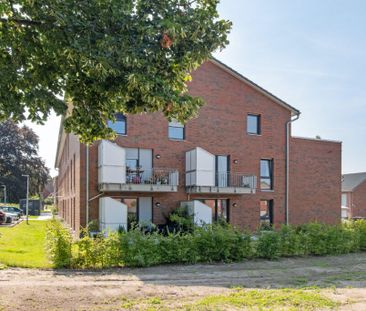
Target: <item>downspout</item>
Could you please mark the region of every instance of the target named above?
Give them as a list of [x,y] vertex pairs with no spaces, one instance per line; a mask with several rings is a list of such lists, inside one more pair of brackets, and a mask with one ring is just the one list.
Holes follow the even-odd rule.
[[89,178],[90,180],[89,173],[89,164],[90,160],[89,153],[89,145],[86,145],[86,227],[88,226],[89,220]]
[[289,176],[290,156],[290,124],[299,119],[300,115],[300,111],[294,116],[296,117],[292,118],[286,122],[286,177],[285,184],[286,182],[285,197],[285,205],[286,221],[286,225],[289,225]]

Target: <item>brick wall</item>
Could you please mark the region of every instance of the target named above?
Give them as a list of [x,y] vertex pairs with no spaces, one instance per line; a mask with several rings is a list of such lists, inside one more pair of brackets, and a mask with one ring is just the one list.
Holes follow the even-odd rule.
[[315,221],[333,224],[340,222],[341,208],[341,143],[335,142],[297,138],[291,138],[290,145],[290,173],[289,220],[291,224],[298,224]]
[[364,181],[354,189],[351,195],[351,202],[352,206],[351,213],[352,217],[365,217],[366,219],[366,181]]
[[[204,98],[206,105],[202,107],[197,118],[189,121],[186,125],[186,141],[173,141],[168,139],[168,123],[161,113],[133,115],[127,116],[127,136],[119,136],[116,140],[117,144],[124,147],[136,147],[153,149],[153,155],[160,154],[160,159],[153,158],[153,167],[178,168],[180,173],[178,193],[158,194],[141,194],[141,196],[153,196],[154,202],[160,201],[160,208],[154,207],[153,214],[154,222],[159,224],[165,222],[164,215],[178,206],[180,201],[189,199],[185,189],[185,152],[199,146],[216,155],[230,155],[231,172],[235,172],[259,175],[260,158],[274,159],[274,191],[266,192],[257,191],[256,195],[191,195],[190,199],[201,198],[221,198],[230,199],[230,205],[237,203],[236,207],[231,207],[230,219],[233,224],[254,229],[259,225],[259,203],[261,199],[274,199],[274,218],[276,223],[284,223],[285,173],[285,123],[290,117],[290,111],[274,102],[260,93],[210,62],[207,62],[193,73],[193,81],[189,86],[190,94]],[[261,136],[247,135],[246,130],[246,118],[248,113],[261,114],[262,127]],[[91,149],[91,197],[97,195],[97,142]],[[98,218],[98,199],[91,202],[91,218]],[[116,196],[134,196],[139,194],[120,193]],[[238,160],[237,164],[232,163],[234,159]]]
[[61,148],[61,155],[57,180],[57,203],[59,214],[71,228],[77,232],[81,225],[85,225],[85,223],[81,223],[81,211],[80,206],[82,206],[81,198],[83,193],[80,181],[82,177],[82,173],[80,170],[80,162],[82,154],[80,152],[80,144],[78,139],[75,135],[69,134],[63,134],[66,136],[64,144]]

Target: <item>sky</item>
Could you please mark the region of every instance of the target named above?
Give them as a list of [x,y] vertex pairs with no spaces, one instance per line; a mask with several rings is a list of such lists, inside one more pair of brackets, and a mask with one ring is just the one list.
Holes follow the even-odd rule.
[[[217,58],[275,95],[301,111],[301,118],[293,124],[293,135],[314,138],[318,135],[323,139],[343,141],[342,168],[343,173],[366,171],[366,11],[366,0],[257,0],[253,1],[241,0],[221,0],[219,10],[221,17],[233,21],[233,28],[229,37],[230,43],[226,49],[214,54]],[[44,126],[30,125],[40,137],[40,155],[45,159],[48,166],[53,169],[59,126],[59,117],[53,115]],[[52,175],[56,174],[56,170],[51,170]]]

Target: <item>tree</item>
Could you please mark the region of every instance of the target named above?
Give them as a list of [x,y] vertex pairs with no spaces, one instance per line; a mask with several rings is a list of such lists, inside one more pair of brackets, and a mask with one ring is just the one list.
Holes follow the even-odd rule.
[[169,120],[175,119],[183,123],[195,115],[204,102],[201,98],[190,96],[187,92],[187,84],[191,79],[190,73],[210,57],[213,51],[225,47],[228,43],[227,37],[232,22],[220,19],[217,10],[218,0],[45,0],[41,1],[15,0],[2,0],[0,6],[0,120],[11,118],[16,121],[22,121],[27,118],[33,121],[43,123],[52,109],[60,115],[68,111],[65,126],[66,130],[74,132],[85,142],[112,136],[112,131],[106,125],[106,120],[114,118],[115,113],[162,112]]
[[12,121],[0,122],[0,184],[5,184],[7,188],[8,202],[19,202],[19,199],[25,198],[26,192],[26,179],[21,175],[26,174],[30,174],[30,195],[38,194],[40,189],[47,181],[49,177],[49,171],[44,162],[37,154],[39,140],[34,131],[26,126],[20,127]]

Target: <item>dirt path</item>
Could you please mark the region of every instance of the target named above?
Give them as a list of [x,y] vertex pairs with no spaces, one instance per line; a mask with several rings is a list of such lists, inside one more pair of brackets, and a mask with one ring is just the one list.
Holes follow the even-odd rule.
[[301,258],[297,259],[285,259],[278,261],[253,261],[236,264],[229,264],[182,266],[166,266],[143,269],[115,269],[95,271],[47,270],[18,269],[14,268],[0,271],[0,310],[77,310],[104,310],[141,309],[133,307],[121,307],[121,301],[132,299],[144,299],[148,297],[157,297],[174,302],[193,300],[204,296],[225,293],[233,287],[258,288],[279,288],[313,286],[324,288],[320,291],[335,300],[342,303],[340,310],[366,310],[366,253],[334,257]]

